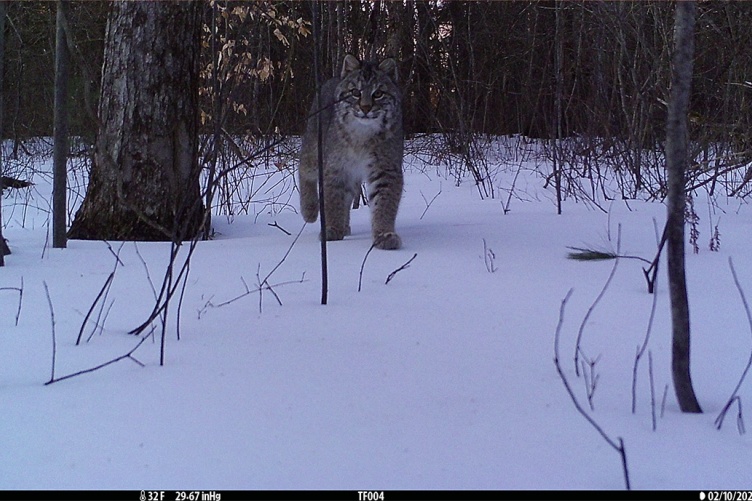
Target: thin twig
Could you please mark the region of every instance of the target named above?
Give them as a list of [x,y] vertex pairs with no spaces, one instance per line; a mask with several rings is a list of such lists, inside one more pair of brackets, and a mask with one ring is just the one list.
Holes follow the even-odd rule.
[[[579,378],[579,358],[581,350],[581,343],[585,327],[589,318],[604,295],[608,288],[615,274],[619,263],[618,257],[615,261],[610,273],[602,289],[586,313],[583,319],[579,329],[575,345],[575,354],[574,359],[575,373]],[[619,254],[621,237],[621,225],[618,226],[617,241],[617,255]]]
[[278,229],[287,235],[289,236],[293,235],[290,232],[283,228],[275,221],[274,223],[268,223],[268,226],[270,226]]
[[360,268],[358,286],[358,292],[360,292],[362,288],[362,281],[365,264],[368,257],[371,252],[374,248],[376,244],[372,244],[369,248],[364,257]]
[[175,293],[181,278],[189,269],[190,260],[195,249],[199,241],[200,237],[199,235],[190,242],[188,253],[179,271],[175,282],[172,281],[174,266],[182,242],[172,242],[170,259],[161,288],[155,301],[155,305],[152,311],[144,322],[137,327],[128,332],[131,334],[137,335],[142,333],[152,322],[162,315]]
[[13,291],[17,291],[19,295],[17,311],[15,317],[15,326],[18,326],[22,305],[23,291],[24,286],[23,277],[21,277],[21,283],[20,287],[0,287],[0,291],[6,291],[4,290]]
[[589,406],[592,412],[594,409],[594,396],[599,376],[596,372],[595,367],[596,364],[600,358],[599,356],[592,360],[590,360],[583,355],[582,367],[583,375],[583,379],[585,386],[586,394]]
[[56,344],[55,319],[54,310],[47,283],[44,281],[43,283],[50,312],[51,325],[52,339],[52,353],[51,376],[51,382],[55,377],[56,351]]
[[488,272],[491,273],[496,273],[497,269],[494,264],[496,256],[492,249],[488,247],[485,238],[483,238],[484,256],[484,263]]
[[94,367],[63,376],[59,378],[54,378],[54,366],[53,369],[53,377],[44,385],[47,385],[58,382],[95,371],[120,361],[124,359],[129,358],[141,367],[145,367],[145,365],[134,357],[133,354],[148,338],[152,336],[155,328],[153,325],[151,330],[148,334],[141,338],[139,342],[127,353],[109,361]]
[[22,276],[21,278],[21,285],[19,291],[19,296],[18,307],[16,312],[15,321],[15,326],[18,326],[22,305],[23,294],[24,288],[24,281]]
[[188,280],[188,276],[190,272],[190,260],[188,263],[188,268],[185,275],[183,277],[181,290],[178,302],[178,307],[176,315],[176,335],[178,341],[181,337],[180,333],[181,315],[183,302]]
[[522,162],[520,162],[517,167],[517,170],[513,179],[512,184],[509,190],[509,193],[507,199],[506,204],[502,204],[503,214],[507,215],[510,211],[511,198],[514,192],[517,180],[519,175],[522,168]]
[[661,410],[660,417],[663,418],[665,414],[665,411],[667,398],[669,386],[667,383],[664,387],[664,390],[661,402]]
[[[108,242],[106,242],[108,248],[115,258],[115,263],[112,271],[108,276],[99,292],[92,303],[80,327],[75,346],[80,345],[83,333],[88,321],[96,306],[102,298],[102,305],[105,302],[115,276],[118,266],[123,264],[120,259],[119,254],[123,246],[122,243],[116,254],[112,249]],[[99,324],[99,320],[95,323],[95,327],[92,331],[92,335]],[[100,308],[99,318],[101,318],[102,308]]]
[[656,407],[655,392],[653,372],[652,352],[648,350],[648,357],[649,379],[650,383],[651,405],[652,428],[655,432],[657,428],[656,417]]
[[[161,322],[162,326],[160,338],[160,366],[164,366],[166,354],[166,341],[168,314],[169,308],[181,276],[183,276],[183,271],[185,271],[185,277],[187,277],[190,264],[190,256],[185,259],[180,275],[175,280],[174,273],[173,259],[171,259],[170,264],[167,268],[165,277],[166,289],[169,291],[164,302],[164,306],[161,313]],[[176,258],[182,242],[174,240],[171,243],[171,255]],[[198,235],[194,241],[198,241]]]
[[83,335],[83,332],[94,309],[99,302],[102,297],[109,288],[115,276],[115,272],[113,270],[108,276],[99,292],[95,298],[85,316],[80,328],[75,345],[79,346]]
[[622,437],[618,437],[618,444],[611,438],[606,433],[596,421],[586,412],[577,399],[561,367],[559,355],[559,342],[561,330],[563,324],[565,307],[574,289],[570,289],[562,301],[559,314],[559,318],[555,333],[554,346],[554,362],[556,370],[568,394],[576,409],[613,449],[617,451],[620,456],[627,490],[630,490],[630,482],[626,454]]
[[412,262],[417,256],[419,254],[415,253],[407,262],[389,274],[385,282],[385,285],[389,283],[396,275],[396,274],[405,269],[409,268],[409,266]]
[[[645,336],[642,345],[637,348],[635,359],[633,366],[632,389],[632,413],[636,413],[636,391],[638,367],[640,361],[647,347],[652,329],[657,308],[657,304],[658,294],[654,293],[652,295],[652,304]],[[651,288],[654,292],[657,285],[657,275],[652,278]]]
[[[738,400],[740,416],[737,420],[738,424],[741,422],[741,401],[737,394],[747,374],[752,366],[752,351],[745,368],[730,398],[718,416],[715,421],[716,428],[720,430],[722,426],[726,414],[731,407],[735,400]],[[735,284],[740,296],[747,318],[751,333],[752,331],[752,313],[743,290],[740,284],[731,256],[728,261]],[[739,429],[741,434],[744,431],[743,424]]]
[[121,242],[117,252],[115,252],[112,248],[111,244],[109,242],[105,241],[105,243],[107,247],[110,252],[115,258],[118,264],[122,266],[124,266],[124,264],[121,260],[119,256],[122,249],[125,243],[125,241]]
[[[286,260],[301,235],[307,224],[308,223],[304,223],[281,259],[263,279],[260,279],[260,262],[258,265],[256,273],[258,288],[255,290],[259,292],[259,313],[262,313],[262,294],[264,289],[269,290],[275,297],[280,305],[282,304],[279,297],[268,282],[269,279]],[[246,295],[248,292],[248,288],[246,284]]]
[[[263,313],[262,312],[263,294],[263,283],[260,278],[260,262],[257,266],[256,278],[257,280],[257,290],[259,291],[258,302],[259,314]],[[244,284],[247,290],[247,285]]]
[[50,234],[49,227],[49,223],[47,226],[45,240],[42,251],[41,259],[44,260],[47,249],[49,245],[49,238]]
[[666,224],[660,241],[656,255],[653,261],[647,269],[643,268],[643,272],[647,282],[648,289],[648,293],[653,294],[654,292],[654,287],[658,271],[661,253],[666,242],[668,233],[668,224]]
[[[261,291],[261,288],[251,289],[247,287],[245,292],[233,298],[217,304],[213,304],[210,300],[206,302],[204,309],[209,308],[218,308],[226,306],[239,300],[251,294]],[[271,285],[267,283],[262,289],[271,290],[272,287],[278,287],[293,284],[297,284],[307,282],[306,278],[304,273],[300,280],[292,280],[278,283]]]
[[116,299],[112,300],[106,310],[105,309],[106,302],[109,294],[109,289],[108,289],[103,299],[99,309],[98,315],[96,320],[93,321],[94,325],[87,339],[88,343],[94,335],[98,330],[100,334],[103,332],[105,324]]
[[440,185],[438,193],[436,193],[430,201],[428,201],[421,191],[420,194],[426,204],[426,207],[419,218],[421,221],[433,203],[436,199],[442,192],[441,185]]
[[149,267],[145,260],[141,254],[139,249],[138,242],[134,242],[134,248],[137,256],[138,256],[141,263],[145,271],[146,277],[149,284],[151,288],[154,298],[157,299],[157,292],[149,270]]
[[292,242],[281,259],[264,278],[262,282],[267,282],[272,275],[286,260],[296,243],[300,237],[307,223],[304,223]]

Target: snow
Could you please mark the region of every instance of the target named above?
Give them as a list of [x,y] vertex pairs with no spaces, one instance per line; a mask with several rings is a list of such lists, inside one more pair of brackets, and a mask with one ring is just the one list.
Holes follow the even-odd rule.
[[[215,216],[216,239],[199,243],[193,257],[176,340],[176,302],[168,319],[164,366],[159,366],[159,328],[133,355],[144,367],[127,358],[102,369],[51,384],[53,329],[45,284],[54,313],[55,377],[91,368],[130,352],[139,339],[127,333],[149,315],[169,257],[169,244],[70,241],[66,250],[48,248],[49,176],[36,175],[36,198],[28,207],[4,198],[4,233],[13,251],[0,271],[0,288],[24,288],[18,325],[19,293],[0,289],[0,489],[624,489],[620,457],[576,410],[554,367],[554,340],[562,300],[572,288],[560,334],[561,365],[580,403],[612,439],[623,438],[633,489],[748,489],[752,481],[750,437],[737,431],[735,404],[719,432],[713,423],[738,382],[752,349],[752,334],[727,261],[731,257],[747,296],[752,295],[751,212],[748,204],[696,195],[695,202],[701,221],[700,253],[687,255],[692,331],[692,376],[704,414],[681,414],[675,399],[670,374],[670,318],[664,261],[659,274],[656,312],[647,347],[652,358],[657,421],[653,432],[647,351],[638,368],[636,413],[630,411],[635,350],[645,339],[652,303],[639,260],[620,259],[612,282],[584,326],[580,348],[598,376],[591,411],[584,378],[574,372],[575,342],[582,322],[615,264],[567,260],[568,246],[616,250],[619,231],[621,253],[652,259],[656,250],[656,224],[662,228],[666,207],[657,201],[600,201],[607,214],[582,199],[567,199],[559,216],[542,176],[549,167],[541,157],[515,152],[514,162],[488,155],[497,198],[481,199],[470,175],[447,174],[445,167],[407,158],[405,192],[397,227],[405,246],[400,251],[371,251],[360,273],[370,241],[368,208],[352,212],[352,237],[328,244],[329,302],[321,306],[318,225],[308,225],[291,248],[303,221],[291,206],[268,204],[230,218]],[[114,267],[118,248],[120,261],[102,314],[96,307],[84,330],[82,344],[75,346],[84,317]],[[710,202],[714,224],[720,216],[721,252],[708,251]],[[269,290],[242,295],[277,266],[289,248],[289,254],[268,279],[282,305]],[[744,405],[752,399],[752,381],[745,381],[738,393]],[[416,255],[386,286],[386,277]],[[664,409],[660,400],[669,385]]]

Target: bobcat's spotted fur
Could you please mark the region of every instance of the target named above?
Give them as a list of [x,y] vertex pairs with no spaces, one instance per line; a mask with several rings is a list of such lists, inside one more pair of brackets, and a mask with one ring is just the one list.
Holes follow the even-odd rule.
[[[403,139],[401,93],[397,85],[397,65],[393,59],[386,59],[379,64],[361,61],[348,54],[344,60],[340,78],[334,78],[326,82],[321,88],[321,113],[324,177],[324,202],[326,214],[326,240],[340,240],[350,233],[350,210],[363,182],[367,183],[374,246],[381,249],[396,249],[401,247],[401,239],[395,231],[395,222],[403,187],[402,161],[403,157]],[[302,142],[299,173],[300,198],[302,215],[307,222],[314,222],[318,216],[318,140],[317,120],[318,100],[315,98]]]

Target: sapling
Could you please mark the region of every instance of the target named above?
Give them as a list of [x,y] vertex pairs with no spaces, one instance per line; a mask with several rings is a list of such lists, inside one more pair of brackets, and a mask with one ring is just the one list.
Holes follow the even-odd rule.
[[[714,422],[719,431],[727,413],[732,406],[734,402],[738,402],[738,407],[737,426],[740,434],[744,434],[744,429],[741,398],[738,394],[738,392],[745,379],[747,374],[752,366],[752,351],[747,363],[737,384],[728,401]],[[734,281],[742,302],[747,318],[751,333],[752,331],[752,312],[748,303],[743,289],[740,283],[735,269],[733,263],[732,258],[729,258],[729,264]]]
[[623,440],[620,436],[615,440],[611,438],[595,420],[591,415],[587,413],[580,403],[575,395],[563,370],[560,363],[559,346],[560,335],[564,320],[564,314],[566,305],[574,290],[570,289],[561,303],[559,314],[559,318],[555,332],[554,343],[554,362],[556,370],[566,390],[576,409],[613,449],[618,452],[620,457],[627,491],[631,489],[627,459]]

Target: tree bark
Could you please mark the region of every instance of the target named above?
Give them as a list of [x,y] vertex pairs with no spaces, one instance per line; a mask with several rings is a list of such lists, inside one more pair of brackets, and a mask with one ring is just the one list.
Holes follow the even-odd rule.
[[69,232],[69,238],[92,239],[181,241],[194,237],[201,229],[204,219],[204,210],[199,186],[198,143],[198,96],[201,25],[201,2],[162,1],[158,2],[115,1],[108,19],[99,113],[100,122],[87,194]]
[[406,116],[406,128],[409,134],[417,132],[433,132],[435,128],[434,120],[435,115],[431,101],[431,86],[432,78],[431,73],[432,69],[430,51],[430,42],[434,32],[429,3],[419,1],[415,2],[417,29],[414,59],[414,80],[408,84],[413,88],[412,98],[409,102],[410,112]]
[[69,149],[68,136],[68,90],[69,56],[66,33],[67,27],[67,0],[58,0],[56,16],[54,112],[53,129],[54,146],[53,153],[53,202],[52,206],[53,218],[53,248],[65,248],[67,244],[67,162]]
[[666,165],[668,176],[668,205],[667,228],[668,273],[672,316],[672,372],[676,395],[682,412],[702,412],[693,389],[690,371],[690,324],[685,265],[685,224],[686,182],[685,175],[688,156],[688,113],[693,64],[696,5],[694,1],[677,1],[674,34],[674,49],[672,71],[672,84],[668,107],[666,151]]

